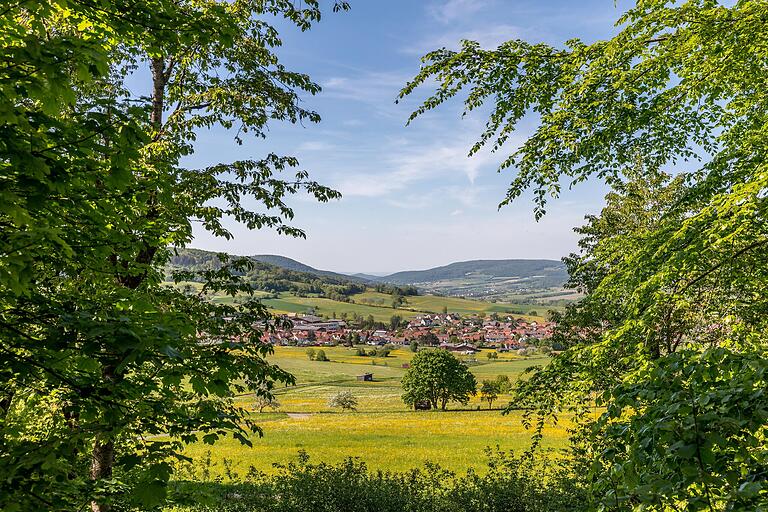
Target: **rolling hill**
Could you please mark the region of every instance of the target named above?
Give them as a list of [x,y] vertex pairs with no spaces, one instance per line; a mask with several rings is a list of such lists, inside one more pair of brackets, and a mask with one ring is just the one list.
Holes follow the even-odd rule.
[[397,272],[377,279],[396,284],[414,284],[466,278],[470,276],[484,276],[490,278],[506,278],[540,282],[543,288],[561,286],[568,277],[565,266],[561,261],[551,260],[504,259],[506,260],[475,260],[452,263],[447,265],[424,270]]
[[254,255],[249,258],[264,263],[293,271],[306,273],[343,280],[362,283],[369,282],[371,279],[357,275],[350,275],[342,274],[330,271],[320,270],[287,257],[278,255],[267,255]]
[[[561,289],[568,277],[565,265],[557,260],[533,259],[478,260],[463,261],[424,270],[404,271],[382,276],[370,274],[359,274],[349,275],[315,268],[290,258],[278,255],[263,254],[248,256],[257,264],[259,272],[259,290],[313,292],[318,288],[310,283],[318,280],[325,286],[366,286],[378,288],[384,286],[415,286],[423,293],[513,302],[518,302],[521,295],[546,292],[564,293]],[[170,262],[170,268],[213,268],[219,263],[216,253],[197,249],[182,249]],[[270,286],[279,281],[281,286]]]

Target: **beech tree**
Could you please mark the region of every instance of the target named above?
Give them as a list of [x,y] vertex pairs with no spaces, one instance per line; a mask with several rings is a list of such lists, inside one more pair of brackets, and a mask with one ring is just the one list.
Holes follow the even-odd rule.
[[[293,157],[270,154],[244,161],[225,162],[202,169],[187,169],[178,162],[194,150],[195,131],[217,126],[232,130],[235,142],[242,143],[246,136],[264,137],[269,122],[318,122],[318,114],[301,106],[300,95],[320,92],[308,76],[285,69],[273,51],[280,43],[279,33],[265,19],[278,16],[306,31],[321,15],[319,1],[305,1],[298,7],[288,0],[240,0],[233,2],[96,1],[17,2],[0,9],[0,42],[6,57],[0,65],[0,131],[0,225],[0,379],[0,508],[12,510],[73,510],[89,503],[94,512],[107,510],[116,501],[143,509],[161,503],[174,460],[184,445],[201,439],[210,444],[229,432],[246,445],[259,429],[232,399],[234,394],[271,388],[276,381],[292,382],[292,376],[265,361],[272,348],[260,338],[277,323],[238,277],[251,263],[221,255],[221,269],[169,276],[177,283],[192,279],[204,282],[200,294],[188,294],[164,283],[163,266],[173,249],[191,241],[193,222],[217,236],[232,237],[221,221],[230,217],[252,229],[271,228],[290,236],[303,236],[303,232],[289,223],[294,215],[284,198],[303,191],[324,202],[339,194],[311,180]],[[125,83],[143,73],[149,77],[150,95],[136,95]],[[250,297],[236,307],[207,301],[213,292]],[[336,2],[332,10],[347,9],[346,2]],[[251,210],[245,200],[260,205]]]
[[[559,318],[558,339],[568,349],[518,384],[515,405],[532,408],[526,420],[536,424],[536,440],[540,439],[545,420],[569,410],[582,424],[574,438],[578,474],[585,475],[593,496],[592,508],[607,510],[759,510],[767,507],[765,440],[767,323],[768,293],[768,184],[765,87],[768,7],[763,1],[639,0],[617,20],[617,34],[610,39],[587,43],[574,38],[561,47],[512,39],[495,49],[482,49],[476,42],[463,41],[459,52],[440,49],[425,55],[422,70],[402,91],[403,96],[434,80],[438,87],[411,116],[411,120],[465,91],[465,112],[491,108],[487,124],[470,154],[487,145],[492,151],[507,151],[509,138],[526,114],[536,113],[536,128],[521,145],[509,149],[501,168],[515,171],[502,206],[531,189],[536,219],[545,214],[547,201],[590,177],[605,180],[613,190],[601,215],[586,219],[580,253],[567,258],[572,285],[588,295]],[[593,405],[603,406],[595,419]]]

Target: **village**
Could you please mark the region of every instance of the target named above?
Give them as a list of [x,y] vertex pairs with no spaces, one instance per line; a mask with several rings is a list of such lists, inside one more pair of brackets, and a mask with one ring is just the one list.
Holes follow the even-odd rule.
[[551,337],[554,322],[528,320],[507,315],[502,316],[495,314],[485,318],[475,315],[463,317],[456,313],[439,314],[424,314],[405,321],[393,328],[387,328],[380,324],[375,328],[364,328],[352,325],[344,319],[324,318],[309,314],[286,315],[282,318],[290,321],[292,327],[279,329],[265,334],[264,340],[278,346],[327,346],[365,344],[375,346],[402,346],[437,347],[461,354],[474,354],[483,349],[493,349],[498,352],[523,349],[532,346],[540,345],[541,341]]

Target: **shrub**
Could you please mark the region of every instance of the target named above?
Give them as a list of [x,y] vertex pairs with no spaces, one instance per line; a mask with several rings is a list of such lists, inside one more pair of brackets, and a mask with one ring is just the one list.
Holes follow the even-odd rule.
[[414,469],[405,473],[370,472],[364,462],[350,458],[336,465],[323,463],[311,464],[305,451],[299,452],[298,462],[275,466],[276,474],[268,475],[251,468],[245,478],[233,473],[226,484],[218,481],[176,483],[171,489],[172,499],[177,503],[193,503],[187,507],[174,509],[180,512],[211,512],[215,511],[242,512],[370,512],[432,512],[445,510],[455,512],[495,511],[516,512],[545,512],[583,509],[586,497],[574,477],[567,474],[562,462],[554,462],[544,457],[536,460],[521,458],[502,452],[489,452],[488,472],[468,472],[461,476],[428,462],[423,469]]
[[319,349],[315,354],[315,361],[329,361],[324,351],[325,350]]
[[330,398],[328,402],[328,406],[334,408],[340,408],[344,411],[345,410],[356,410],[357,404],[358,404],[357,399],[350,391],[341,391]]
[[315,360],[316,354],[316,353],[315,349],[311,348],[309,348],[306,350],[306,354],[309,360]]

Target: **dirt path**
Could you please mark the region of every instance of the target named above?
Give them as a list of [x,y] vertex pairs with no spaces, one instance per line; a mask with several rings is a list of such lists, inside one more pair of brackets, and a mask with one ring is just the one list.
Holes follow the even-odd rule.
[[311,413],[286,413],[289,418],[294,419],[303,419],[311,417]]

